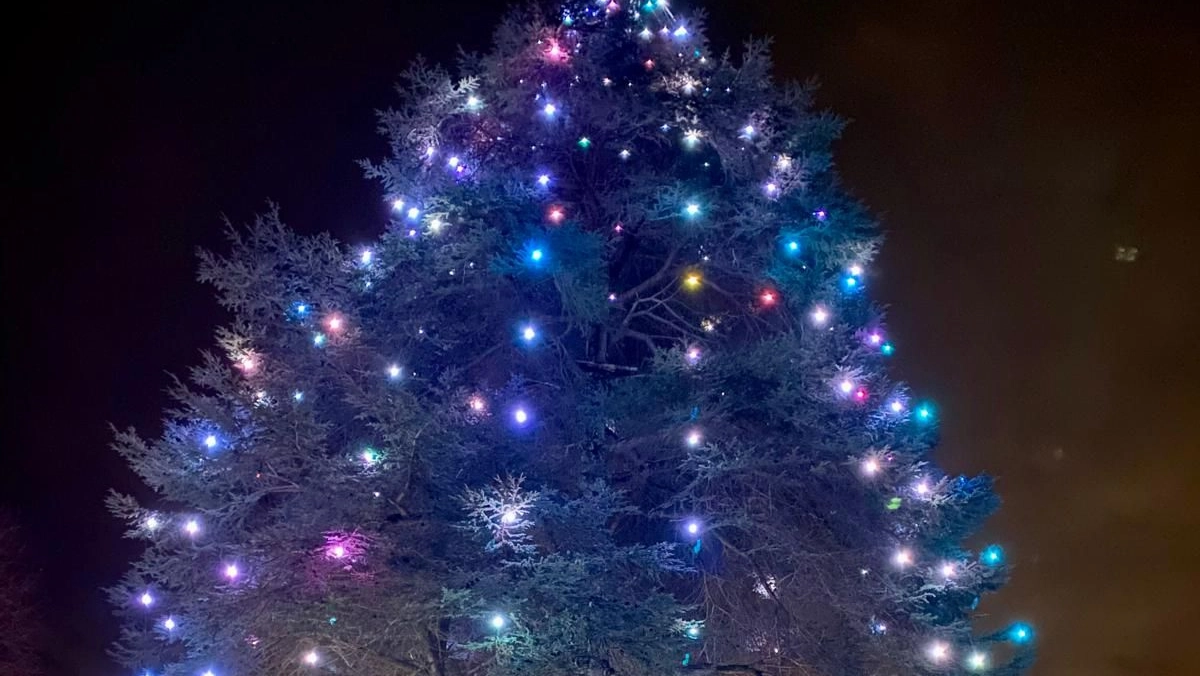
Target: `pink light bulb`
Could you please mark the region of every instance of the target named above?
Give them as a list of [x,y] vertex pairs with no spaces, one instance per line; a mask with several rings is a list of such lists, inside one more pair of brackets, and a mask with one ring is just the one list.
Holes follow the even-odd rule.
[[336,559],[342,559],[346,554],[346,548],[342,545],[336,545],[330,549],[330,555]]
[[236,579],[239,575],[239,570],[236,564],[229,564],[225,566],[224,573],[225,577],[231,580]]

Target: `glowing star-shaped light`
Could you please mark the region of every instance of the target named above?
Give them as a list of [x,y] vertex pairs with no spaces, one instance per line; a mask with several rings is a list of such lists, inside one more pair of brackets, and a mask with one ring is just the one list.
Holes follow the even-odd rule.
[[344,546],[339,544],[340,545],[335,545],[329,550],[329,554],[332,558],[337,559],[343,559],[346,555],[346,550]]
[[544,255],[543,249],[535,249],[530,252],[530,259],[534,262],[539,262],[543,259]]
[[419,217],[420,211],[417,207],[411,207],[406,213],[407,217],[411,220],[415,220]]
[[149,591],[145,591],[138,599],[139,603],[145,607],[150,607],[154,602],[154,598]]
[[851,276],[858,277],[863,274],[863,268],[859,264],[855,264],[848,267],[848,272]]
[[469,95],[466,101],[466,107],[470,110],[476,110],[482,105],[482,101],[477,97],[473,95]]
[[319,659],[318,653],[314,650],[311,650],[305,654],[303,658],[304,663],[310,666],[314,666],[318,663]]
[[769,196],[773,196],[777,195],[779,191],[779,187],[777,183],[773,182],[768,182],[764,187],[764,192]]
[[468,405],[471,410],[478,413],[483,412],[486,408],[486,402],[481,396],[472,396],[468,401]]
[[810,313],[810,317],[815,326],[823,326],[828,321],[830,314],[828,310],[822,306],[818,306]]
[[325,335],[321,333],[316,333],[313,337],[313,342],[314,346],[319,347],[323,346],[326,342],[327,339]]
[[175,621],[172,617],[168,617],[163,620],[162,626],[168,631],[173,631],[177,625]]
[[684,142],[690,147],[697,145],[702,135],[700,131],[695,129],[690,129],[685,131],[684,136]]
[[504,524],[511,524],[515,523],[518,519],[518,514],[515,510],[511,510],[511,509],[504,512],[501,517],[501,522]]
[[913,488],[914,492],[919,495],[923,496],[927,496],[931,491],[928,481],[922,480],[916,483]]
[[194,519],[189,519],[184,525],[183,529],[186,534],[190,536],[194,536],[199,533],[200,527],[198,520]]
[[540,186],[544,187],[548,186],[551,180],[550,176],[547,174],[543,174],[538,177],[537,182]]
[[628,160],[631,155],[631,151],[627,149],[622,149],[618,154],[621,160]]
[[332,332],[340,332],[344,327],[345,322],[343,318],[335,315],[327,319],[326,324],[327,328]]
[[702,284],[702,276],[697,272],[692,272],[685,275],[684,282],[685,287],[691,290],[699,289]]
[[701,350],[697,347],[690,347],[685,354],[686,361],[691,365],[697,364],[701,358]]
[[505,626],[506,622],[505,618],[499,614],[494,614],[490,620],[490,624],[494,629],[499,630]]
[[392,201],[392,208],[397,211],[402,210],[405,204],[405,200],[397,198]]
[[456,168],[460,165],[461,161],[459,157],[455,156],[451,156],[447,161],[448,166],[451,168]]
[[240,573],[239,569],[237,565],[232,563],[228,564],[224,567],[223,573],[226,578],[230,580],[234,580],[238,578]]
[[691,431],[686,437],[686,441],[687,445],[691,447],[695,447],[699,446],[702,440],[702,435],[697,431]]
[[543,106],[542,111],[547,117],[552,117],[556,114],[558,110],[556,105],[552,103],[548,103]]
[[904,412],[904,403],[900,400],[893,400],[889,405],[891,412],[897,414]]
[[673,31],[673,35],[678,38],[685,38],[688,34],[688,30],[683,26],[681,25]]
[[848,379],[843,379],[838,385],[839,390],[844,394],[848,395],[852,393],[854,389],[854,382]]
[[877,459],[869,458],[862,463],[862,469],[863,473],[869,476],[873,476],[879,472],[881,468]]
[[360,456],[365,465],[374,465],[378,460],[378,454],[375,450],[368,448],[361,452]]
[[516,423],[520,425],[523,425],[527,423],[529,419],[529,415],[527,411],[523,408],[517,408],[513,413],[513,418]]
[[161,523],[158,518],[154,516],[149,516],[145,521],[145,526],[147,530],[154,531],[160,527]]
[[527,325],[522,329],[521,336],[524,341],[528,343],[534,341],[537,337],[537,332],[535,328],[531,325]]
[[699,205],[695,203],[688,203],[685,208],[685,212],[688,216],[692,217],[699,216],[701,209]]
[[773,306],[778,300],[777,294],[773,291],[769,290],[765,290],[759,294],[759,300],[763,306]]
[[368,249],[361,251],[359,258],[362,265],[368,265],[372,263],[373,257],[373,252]]
[[987,666],[988,661],[985,653],[977,651],[970,653],[967,659],[967,667],[974,671],[983,671]]
[[902,549],[897,551],[893,558],[894,562],[899,566],[903,567],[909,565],[913,562],[913,556],[911,551],[907,549]]
[[743,135],[747,137],[752,137],[755,133],[755,128],[751,125],[746,125],[742,130]]
[[940,570],[941,576],[947,579],[952,579],[957,574],[956,566],[950,562],[942,563]]
[[693,520],[688,522],[685,527],[688,534],[693,535],[698,535],[700,528],[699,522]]
[[950,656],[950,646],[944,642],[939,641],[935,641],[927,648],[927,654],[930,660],[936,663],[944,663]]
[[216,447],[218,443],[218,440],[216,436],[211,433],[204,438],[203,442],[205,447],[211,449]]
[[882,335],[877,332],[872,332],[868,337],[868,342],[872,345],[879,345],[882,343],[883,339]]
[[563,209],[559,207],[552,207],[548,213],[548,219],[555,224],[561,224],[565,217],[565,213]]
[[243,355],[238,361],[237,366],[244,372],[249,373],[254,371],[256,367],[256,361],[252,355]]
[[293,400],[297,402],[301,402],[304,397],[304,393],[299,390],[295,390],[292,395]]

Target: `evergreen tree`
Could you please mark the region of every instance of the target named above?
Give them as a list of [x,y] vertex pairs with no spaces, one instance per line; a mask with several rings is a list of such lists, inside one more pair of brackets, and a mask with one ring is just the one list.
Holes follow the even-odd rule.
[[109,505],[149,547],[111,596],[125,624],[115,654],[124,665],[156,674],[657,675],[677,671],[838,676],[1021,671],[1029,645],[995,651],[997,642],[1030,643],[1027,626],[982,636],[970,626],[979,596],[1002,585],[1006,572],[1000,548],[973,553],[962,544],[997,505],[989,477],[946,477],[927,457],[936,435],[936,410],[886,374],[892,350],[880,310],[865,293],[880,236],[870,214],[841,189],[830,163],[841,120],[813,108],[811,86],[773,83],[767,43],[750,41],[739,58],[709,51],[701,14],[684,17],[654,1],[635,6],[581,1],[550,13],[520,10],[501,23],[489,53],[461,55],[455,74],[419,61],[404,75],[401,103],[378,117],[391,153],[362,166],[382,187],[384,232],[369,248],[349,248],[328,236],[302,237],[285,227],[274,208],[247,228],[231,228],[227,253],[202,252],[200,279],[214,287],[233,320],[216,334],[219,348],[174,387],[163,435],[154,441],[120,431],[115,446],[160,498],[153,510],[117,494]]

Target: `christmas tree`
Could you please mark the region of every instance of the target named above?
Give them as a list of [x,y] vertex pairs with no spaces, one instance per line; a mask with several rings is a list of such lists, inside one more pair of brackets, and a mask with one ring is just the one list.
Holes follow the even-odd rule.
[[988,477],[947,477],[930,461],[938,410],[887,375],[895,349],[867,289],[880,236],[870,214],[840,188],[830,158],[842,121],[813,107],[811,86],[773,83],[767,43],[750,41],[739,58],[709,50],[701,14],[679,15],[662,0],[636,4],[584,2],[511,14],[497,29],[491,52],[461,55],[455,73],[417,61],[404,76],[399,106],[378,116],[391,153],[362,166],[381,186],[381,236],[368,246],[346,247],[328,236],[302,237],[287,228],[274,208],[247,228],[231,228],[228,252],[201,254],[201,272],[233,319],[215,334],[219,348],[170,389],[174,401],[157,440],[120,431],[115,446],[159,498],[151,507],[114,493],[108,505],[148,547],[110,596],[124,624],[114,656],[133,670],[157,675],[342,674],[664,674],[678,671],[805,675],[1018,673],[1031,656],[1032,630],[1022,623],[990,634],[970,626],[981,595],[1003,584],[1007,568],[999,546],[970,551],[963,542],[998,504]]

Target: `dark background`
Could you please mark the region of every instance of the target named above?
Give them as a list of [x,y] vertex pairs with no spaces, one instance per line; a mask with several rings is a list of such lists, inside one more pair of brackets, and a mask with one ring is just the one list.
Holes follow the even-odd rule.
[[[981,607],[996,619],[1029,618],[1041,632],[1040,676],[1096,676],[1200,673],[1194,635],[1200,625],[1200,501],[1193,494],[1200,486],[1200,231],[1194,199],[1200,189],[1200,30],[1181,7],[1130,2],[775,2],[710,2],[713,41],[736,46],[746,34],[773,34],[780,76],[822,78],[821,103],[854,120],[837,155],[848,185],[882,215],[890,237],[872,283],[876,296],[891,305],[898,369],[916,388],[940,400],[946,437],[937,457],[949,470],[996,473],[1005,506],[986,533],[1009,547],[1015,582]],[[102,653],[115,631],[98,587],[115,581],[135,551],[100,504],[107,487],[136,491],[135,480],[108,448],[107,422],[155,433],[167,376],[195,363],[221,316],[207,290],[194,283],[196,246],[221,247],[219,214],[245,222],[271,197],[293,226],[308,233],[326,229],[351,242],[378,234],[385,216],[376,186],[362,180],[352,160],[382,154],[371,111],[391,103],[394,77],[416,52],[444,61],[458,43],[481,49],[505,3],[386,2],[134,4],[79,10],[56,6],[37,18],[8,20],[7,162],[4,238],[5,423],[0,497],[18,508],[44,579],[43,607],[55,633],[60,674],[118,674]],[[1137,263],[1115,262],[1115,245],[1139,246]]]

